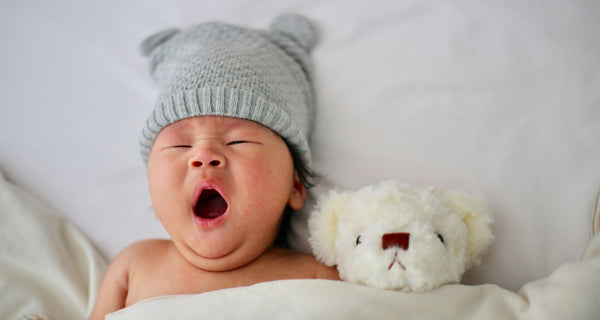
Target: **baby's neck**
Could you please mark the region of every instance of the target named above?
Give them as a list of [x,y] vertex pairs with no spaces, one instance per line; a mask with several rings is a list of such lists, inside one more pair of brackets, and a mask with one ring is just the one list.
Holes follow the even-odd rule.
[[200,293],[228,288],[253,285],[261,282],[289,279],[324,278],[323,268],[327,268],[316,261],[313,256],[296,253],[280,247],[272,247],[250,263],[233,270],[216,272],[203,270],[188,262],[176,249],[171,241],[163,240],[151,240],[152,254],[140,257],[141,261],[136,262],[130,272],[130,281],[126,305],[130,305],[147,298],[165,295]]

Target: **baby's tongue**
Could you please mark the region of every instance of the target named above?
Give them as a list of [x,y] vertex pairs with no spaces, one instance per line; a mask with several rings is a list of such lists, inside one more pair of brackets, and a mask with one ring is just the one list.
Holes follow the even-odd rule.
[[195,214],[202,218],[209,219],[213,219],[218,217],[222,215],[226,212],[228,206],[225,200],[215,191],[207,191],[211,194],[205,197],[198,201],[195,210]]

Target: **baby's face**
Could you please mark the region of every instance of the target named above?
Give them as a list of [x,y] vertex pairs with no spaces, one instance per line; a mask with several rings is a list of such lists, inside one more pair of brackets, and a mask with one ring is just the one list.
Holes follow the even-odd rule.
[[149,186],[153,204],[156,214],[170,235],[175,245],[188,261],[204,270],[223,271],[240,267],[254,260],[270,247],[276,237],[283,212],[287,205],[298,211],[304,204],[306,191],[295,175],[292,157],[283,140],[268,128],[251,121],[226,117],[205,116],[186,119],[175,123],[163,129],[157,136],[149,158],[148,166]]

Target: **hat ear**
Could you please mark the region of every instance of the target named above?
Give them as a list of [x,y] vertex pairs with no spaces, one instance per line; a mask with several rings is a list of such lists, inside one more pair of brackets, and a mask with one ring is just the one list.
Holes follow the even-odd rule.
[[158,32],[150,36],[143,40],[139,47],[141,52],[142,56],[147,57],[151,55],[154,50],[160,46],[172,37],[177,34],[181,32],[179,29],[172,28]]
[[449,190],[445,192],[445,197],[450,205],[460,214],[463,222],[464,222],[468,232],[467,239],[467,246],[466,253],[468,260],[466,269],[479,264],[483,255],[493,240],[494,238],[491,231],[490,225],[493,221],[490,211],[482,196],[474,194],[468,193],[462,190]]
[[315,27],[308,19],[300,15],[294,14],[285,14],[276,18],[270,25],[271,30],[276,31],[293,40],[305,50],[310,51],[317,42],[317,33]]
[[340,215],[352,197],[352,192],[343,192],[332,190],[325,196],[320,199],[316,206],[316,210],[312,211],[308,221],[308,225],[310,236],[309,240],[313,253],[319,261],[329,266],[336,265],[335,242],[338,232],[338,222]]

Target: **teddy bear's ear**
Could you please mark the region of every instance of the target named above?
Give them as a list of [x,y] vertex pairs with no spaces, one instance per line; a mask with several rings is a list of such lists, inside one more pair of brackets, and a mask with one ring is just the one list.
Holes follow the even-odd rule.
[[466,268],[477,265],[481,262],[481,258],[493,240],[494,238],[491,231],[490,225],[493,221],[489,208],[481,195],[473,194],[460,190],[449,190],[444,193],[448,203],[460,213],[468,231],[467,240],[467,247],[466,252],[468,260]]
[[308,222],[308,226],[310,234],[309,240],[313,253],[319,261],[329,266],[336,265],[335,244],[335,240],[338,232],[338,220],[340,215],[352,196],[352,192],[332,190],[326,195],[321,198],[317,204],[315,210],[311,212]]

